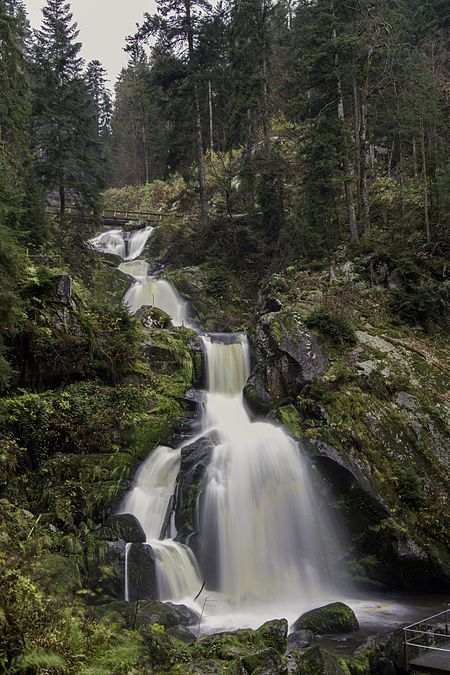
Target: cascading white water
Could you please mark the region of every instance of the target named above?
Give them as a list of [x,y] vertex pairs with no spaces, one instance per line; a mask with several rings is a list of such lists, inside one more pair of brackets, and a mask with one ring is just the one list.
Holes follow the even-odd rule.
[[123,302],[131,314],[135,314],[140,307],[145,306],[153,306],[164,310],[171,318],[174,326],[190,325],[187,308],[187,303],[183,301],[171,284],[162,279],[157,279],[153,277],[142,277],[126,291]]
[[[202,575],[192,549],[174,540],[176,533],[172,509],[182,450],[160,446],[153,451],[138,471],[132,488],[123,500],[120,512],[135,514],[145,531],[146,541],[154,550],[160,599],[191,603],[205,579],[208,597],[214,597],[215,607],[211,614],[222,615],[218,625],[258,624],[262,616],[272,617],[276,604],[294,600],[296,614],[301,606],[306,609],[323,598],[332,588],[327,557],[321,538],[321,525],[306,462],[297,444],[278,426],[251,420],[244,403],[243,390],[250,371],[250,358],[247,338],[243,335],[211,335],[202,336],[207,368],[207,389],[204,393],[201,436],[209,437],[213,450],[198,503],[200,530]],[[153,277],[146,261],[134,259],[141,253],[151,232],[150,227],[124,238],[120,230],[104,233],[90,243],[99,250],[119,254],[125,259],[118,269],[136,280],[123,299],[130,313],[134,313],[142,306],[156,306],[167,312],[175,325],[190,325],[187,304],[167,281]],[[125,597],[128,598],[128,544],[125,565]]]
[[214,339],[204,338],[208,380],[208,390],[205,403],[205,427],[217,440],[206,476],[200,524],[205,555],[214,555],[218,590],[228,602],[237,607],[290,598],[295,595],[304,600],[318,596],[331,586],[320,536],[316,505],[312,493],[306,464],[295,442],[279,427],[267,423],[252,422],[244,406],[242,390],[249,374],[248,342],[242,335],[236,343],[224,344]]
[[[160,598],[164,600],[179,600],[187,596],[195,596],[201,588],[200,574],[194,555],[188,547],[169,539],[161,539],[170,501],[175,489],[175,484],[179,469],[181,457],[181,450],[159,445],[142,465],[137,474],[132,488],[125,497],[118,513],[129,513],[136,516],[143,528],[146,535],[146,543],[150,545],[154,553]],[[125,599],[127,599],[128,580],[127,557],[125,563]]]
[[149,226],[144,228],[126,233],[122,230],[112,230],[102,233],[89,241],[90,245],[97,250],[106,253],[114,254],[119,256],[125,260],[133,260],[141,254],[154,228]]

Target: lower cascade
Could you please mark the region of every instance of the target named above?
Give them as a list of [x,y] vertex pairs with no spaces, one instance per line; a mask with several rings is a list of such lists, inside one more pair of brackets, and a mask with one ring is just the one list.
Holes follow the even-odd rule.
[[[207,388],[202,394],[200,432],[178,448],[160,446],[153,450],[138,470],[133,485],[122,501],[119,512],[133,514],[142,525],[155,565],[159,599],[188,604],[204,612],[204,625],[249,625],[274,616],[277,607],[289,615],[285,608],[291,605],[293,617],[302,608],[307,609],[334,595],[336,588],[331,559],[336,559],[337,546],[332,532],[333,526],[314,491],[307,460],[298,444],[278,425],[252,420],[244,401],[243,390],[250,373],[250,353],[246,334],[206,334],[201,336],[205,356]],[[195,534],[195,554],[188,544],[179,542],[175,521],[176,494],[183,448],[200,439],[207,441],[211,451],[201,490],[196,503],[198,530]],[[130,259],[118,268],[136,280],[124,297],[124,303],[133,314],[140,306],[156,306],[170,314],[174,325],[191,325],[186,304],[169,282],[150,276],[148,262]],[[102,242],[102,251],[117,252],[117,232],[101,235],[94,240]],[[125,556],[125,599],[129,600],[128,557],[130,548],[127,544]]]

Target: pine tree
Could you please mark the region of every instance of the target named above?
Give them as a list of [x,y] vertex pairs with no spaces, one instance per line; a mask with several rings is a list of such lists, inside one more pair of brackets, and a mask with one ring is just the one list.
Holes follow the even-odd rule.
[[212,11],[207,0],[158,0],[158,13],[154,15],[146,14],[144,22],[135,37],[139,40],[146,40],[151,36],[156,36],[158,45],[169,51],[179,51],[184,48],[187,75],[190,86],[193,106],[193,123],[199,184],[200,218],[202,225],[206,226],[208,219],[208,207],[206,189],[206,173],[204,155],[205,149],[200,99],[200,83],[201,79],[196,48],[200,31],[201,19]]
[[96,118],[93,108],[89,103],[89,92],[82,73],[83,63],[79,55],[81,44],[76,41],[78,34],[77,25],[73,23],[69,5],[62,0],[49,0],[43,10],[43,21],[41,29],[37,31],[33,54],[33,126],[37,164],[44,187],[49,191],[57,190],[59,195],[60,215],[63,220],[68,198],[82,206],[95,207],[102,184],[101,154],[99,150]]

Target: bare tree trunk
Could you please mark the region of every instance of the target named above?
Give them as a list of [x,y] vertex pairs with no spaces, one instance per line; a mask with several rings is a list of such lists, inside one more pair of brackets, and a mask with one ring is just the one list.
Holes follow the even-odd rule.
[[424,209],[424,218],[426,233],[427,243],[431,243],[431,233],[430,226],[429,207],[428,186],[427,165],[426,160],[425,139],[425,135],[423,123],[423,117],[420,123],[421,138],[422,152],[422,177],[423,187]]
[[206,190],[206,173],[204,155],[204,148],[201,121],[201,113],[197,77],[194,67],[195,54],[194,53],[194,40],[191,13],[191,5],[190,0],[185,0],[184,2],[186,17],[186,32],[188,43],[190,74],[191,82],[193,90],[195,126],[195,131],[197,158],[199,186],[200,212],[200,220],[202,225],[206,226],[208,222],[208,208]]
[[210,149],[212,153],[214,149],[213,124],[213,116],[212,93],[212,88],[211,81],[208,81],[208,94],[209,116],[209,120],[210,142]]
[[[351,240],[358,240],[358,234],[355,207],[354,206],[352,178],[352,171],[349,159],[346,124],[342,86],[340,75],[338,73],[337,78],[338,104],[337,110],[339,119],[341,120],[343,128],[343,140],[344,146],[343,150],[344,176],[344,182],[348,215]],[[335,65],[337,70],[339,64],[338,59],[338,54],[336,49],[335,54]],[[336,42],[336,28],[333,32],[334,41]]]
[[[263,122],[264,144],[267,152],[270,152],[271,136],[271,130],[269,104],[268,81],[267,47],[265,37],[265,25],[263,25],[263,32],[264,36],[263,41],[263,70],[262,93],[263,117]],[[265,16],[263,20],[265,24]]]
[[416,139],[414,137],[412,142],[413,150],[413,158],[414,176],[417,180],[419,174],[418,173],[417,149]]
[[357,197],[358,215],[360,215],[362,208],[362,186],[361,163],[361,119],[359,105],[358,87],[356,77],[353,77],[353,102],[354,110],[353,114],[354,118],[355,151],[355,158],[357,181]]
[[366,235],[370,235],[371,230],[370,211],[370,207],[368,193],[367,158],[367,114],[369,91],[369,76],[373,52],[373,47],[370,47],[368,53],[364,69],[364,74],[362,90],[361,113],[361,190],[364,230]]

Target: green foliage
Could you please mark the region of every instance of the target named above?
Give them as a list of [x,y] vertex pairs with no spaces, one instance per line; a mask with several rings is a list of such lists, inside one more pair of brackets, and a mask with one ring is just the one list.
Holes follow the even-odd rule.
[[330,314],[325,310],[317,310],[310,315],[305,321],[306,325],[310,328],[316,329],[329,338],[333,342],[341,346],[348,345],[352,345],[356,343],[356,339],[354,329],[349,320],[344,315],[334,315]]
[[394,314],[398,315],[402,321],[415,325],[418,323],[428,330],[435,324],[442,324],[447,321],[450,304],[450,281],[439,282],[432,279],[422,279],[414,283],[407,283],[402,287],[392,291],[391,308]]
[[423,503],[423,488],[422,481],[413,466],[409,466],[400,473],[398,485],[399,496],[404,503],[415,508],[419,508]]
[[212,267],[208,272],[207,282],[206,289],[208,293],[214,296],[223,296],[228,294],[229,290],[229,274],[224,267]]

